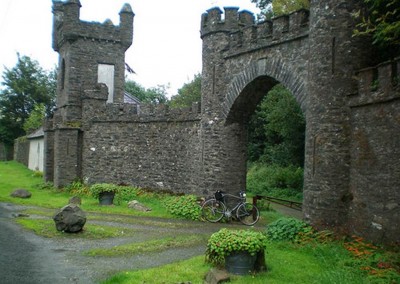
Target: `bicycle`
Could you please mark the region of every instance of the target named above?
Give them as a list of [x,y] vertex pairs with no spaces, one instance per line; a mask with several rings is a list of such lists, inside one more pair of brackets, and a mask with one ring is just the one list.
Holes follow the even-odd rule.
[[[246,192],[241,191],[238,196],[222,192],[223,191],[218,191],[214,194],[214,198],[209,199],[204,202],[201,209],[203,217],[208,221],[214,223],[220,221],[224,217],[230,218],[235,210],[236,212],[236,216],[239,221],[245,225],[251,226],[258,222],[260,215],[258,208],[253,204],[246,202]],[[236,205],[231,209],[227,208],[225,204],[225,198],[227,197],[239,199]]]

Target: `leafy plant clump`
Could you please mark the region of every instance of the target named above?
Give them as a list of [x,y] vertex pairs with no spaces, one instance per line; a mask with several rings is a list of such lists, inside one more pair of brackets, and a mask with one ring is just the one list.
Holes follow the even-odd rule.
[[117,204],[121,204],[124,203],[126,204],[131,201],[137,198],[138,195],[140,195],[141,191],[139,188],[131,186],[118,186],[118,189],[115,196],[115,200]]
[[113,184],[104,183],[100,183],[98,184],[94,184],[90,186],[89,190],[91,195],[95,198],[99,198],[100,194],[100,193],[105,192],[115,192],[115,194],[118,190],[118,186]]
[[366,241],[362,238],[357,236],[353,236],[343,244],[345,249],[351,253],[353,257],[353,263],[363,271],[366,272],[371,283],[388,283],[400,283],[400,270],[399,251],[391,251],[388,249],[385,250],[380,247]]
[[90,186],[80,181],[75,181],[69,184],[64,188],[66,192],[67,192],[74,195],[83,196],[89,196],[91,195],[90,190]]
[[223,265],[226,256],[230,255],[232,253],[241,251],[245,251],[249,253],[254,256],[259,252],[264,250],[266,245],[267,237],[263,233],[250,230],[229,230],[224,228],[219,231],[211,235],[210,239],[208,241],[206,253],[206,262],[210,263],[214,265],[219,266]]
[[193,195],[185,195],[183,196],[175,196],[167,198],[165,202],[165,206],[168,212],[175,216],[180,217],[186,219],[195,220],[199,220],[200,216],[201,207],[199,205],[197,201],[197,197]]
[[266,234],[267,234],[269,240],[276,241],[295,241],[299,238],[300,234],[306,234],[312,231],[312,227],[308,225],[304,222],[300,220],[293,218],[282,217],[267,226]]
[[[35,189],[36,188],[40,190],[44,190],[53,191],[55,190],[54,184],[51,182],[42,182],[42,183],[35,185]],[[32,177],[37,177],[33,175],[32,175]]]
[[33,172],[32,176],[35,177],[43,177],[43,172],[39,171],[40,170],[37,170],[33,171]]

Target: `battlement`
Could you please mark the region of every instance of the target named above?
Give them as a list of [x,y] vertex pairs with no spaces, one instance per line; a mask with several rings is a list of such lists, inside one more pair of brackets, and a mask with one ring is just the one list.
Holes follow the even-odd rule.
[[350,105],[360,105],[386,101],[400,97],[400,57],[393,60],[382,63],[376,66],[359,70],[357,74],[358,80],[358,94],[350,99]]
[[170,108],[169,106],[161,104],[160,105],[146,104],[139,105],[123,103],[124,104],[112,104],[106,103],[107,99],[107,87],[103,84],[98,84],[95,90],[86,90],[83,100],[83,121],[112,122],[139,122],[143,123],[165,121],[163,122],[176,121],[193,121],[200,120],[200,116],[201,112],[200,103],[194,103],[191,107],[183,108]]
[[133,34],[133,24],[134,14],[130,5],[125,3],[120,12],[120,25],[116,26],[108,19],[103,23],[93,22],[86,22],[79,19],[81,5],[79,0],[68,0],[65,2],[53,0],[53,48],[55,51],[59,51],[60,47],[66,42],[78,40],[80,38],[99,41],[119,43],[126,49],[132,44]]
[[309,11],[304,9],[299,10],[292,13],[261,22],[256,22],[253,13],[245,10],[241,11],[236,7],[224,7],[225,14],[219,7],[215,7],[208,10],[202,15],[201,24],[201,38],[203,39],[212,34],[219,33],[225,33],[230,34],[230,42],[227,49],[231,49],[264,45],[273,44],[279,41],[288,40],[300,36],[308,34],[309,24]]

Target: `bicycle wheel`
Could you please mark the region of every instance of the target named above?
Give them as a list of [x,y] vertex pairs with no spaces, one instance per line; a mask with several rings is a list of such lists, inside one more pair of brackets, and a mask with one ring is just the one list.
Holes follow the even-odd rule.
[[210,199],[206,201],[205,202],[202,207],[202,215],[207,221],[212,222],[217,222],[221,220],[224,216],[226,208],[224,204],[221,202],[215,199]]
[[258,222],[260,216],[258,208],[254,205],[250,203],[242,203],[238,208],[236,213],[237,217],[240,221],[242,223],[249,226],[253,225]]

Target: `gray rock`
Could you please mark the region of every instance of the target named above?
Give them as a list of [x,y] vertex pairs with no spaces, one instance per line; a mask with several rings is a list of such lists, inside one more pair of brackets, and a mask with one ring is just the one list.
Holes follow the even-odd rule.
[[81,198],[77,196],[74,196],[69,199],[69,204],[72,204],[81,205],[82,201],[81,203]]
[[229,282],[230,281],[230,277],[227,271],[214,268],[212,268],[208,273],[206,276],[204,283],[207,284],[216,284],[220,283]]
[[17,189],[13,191],[10,195],[10,196],[18,198],[30,198],[32,194],[27,190],[25,189]]
[[74,204],[68,204],[62,208],[54,215],[53,219],[55,223],[57,231],[63,231],[69,233],[75,233],[80,232],[83,228],[86,222],[86,214],[78,205]]
[[146,212],[151,211],[151,208],[149,208],[140,203],[136,200],[135,200],[128,202],[128,208],[131,208],[138,211]]

